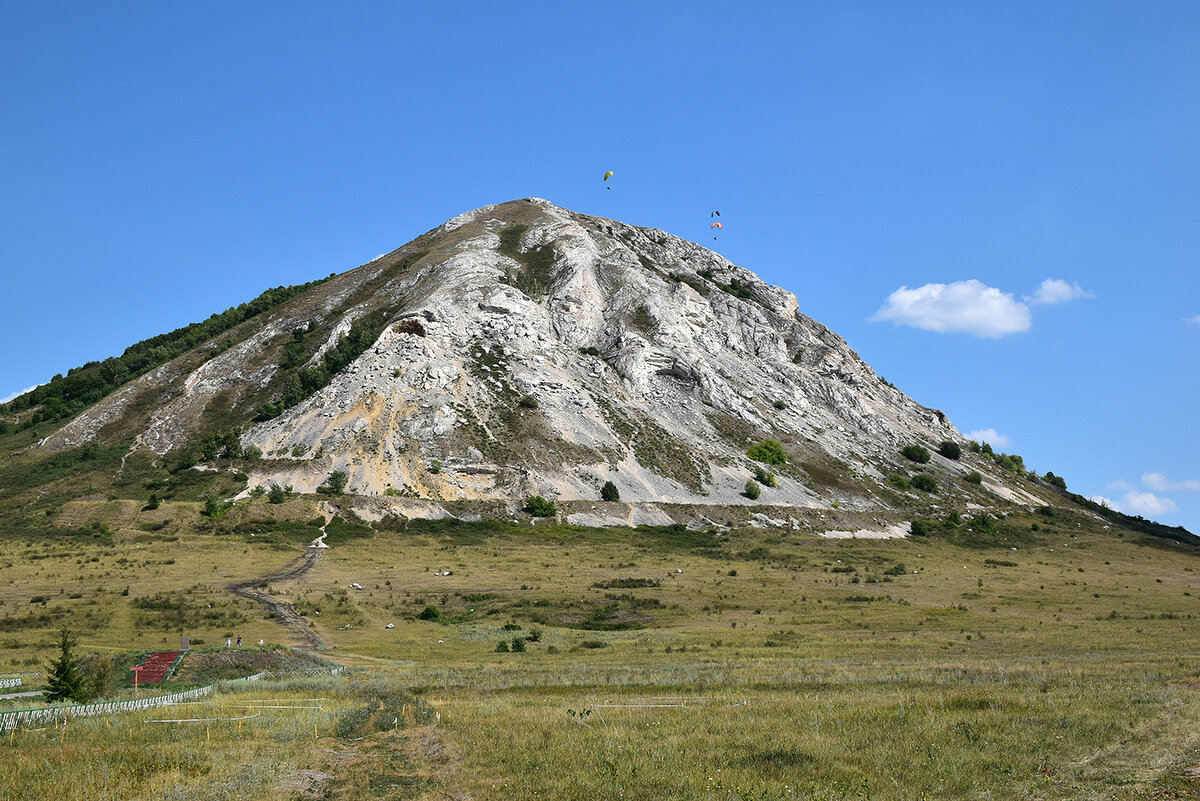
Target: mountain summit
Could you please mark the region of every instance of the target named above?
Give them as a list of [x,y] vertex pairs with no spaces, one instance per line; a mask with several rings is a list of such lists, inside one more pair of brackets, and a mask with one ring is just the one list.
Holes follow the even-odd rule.
[[[148,452],[156,459],[198,450],[201,462],[234,452],[252,454],[249,486],[284,483],[312,492],[335,471],[347,473],[350,493],[437,501],[522,499],[533,494],[560,500],[597,500],[603,484],[612,481],[624,502],[745,505],[748,478],[764,478],[762,504],[887,511],[898,493],[886,480],[906,465],[901,448],[968,444],[941,412],[920,405],[876,375],[837,335],[800,311],[797,297],[702,247],[666,233],[572,212],[535,197],[484,207],[458,216],[390,254],[319,283],[126,384],[38,443],[42,450],[68,449],[123,431],[133,453]],[[982,492],[1032,504],[1039,500],[986,460],[962,461],[935,456],[931,465],[970,497]],[[954,479],[978,470],[988,479],[983,489]]]

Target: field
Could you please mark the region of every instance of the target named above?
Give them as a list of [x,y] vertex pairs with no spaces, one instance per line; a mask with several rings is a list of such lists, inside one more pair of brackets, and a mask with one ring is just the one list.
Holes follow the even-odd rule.
[[[370,527],[343,515],[329,525],[329,549],[300,577],[258,587],[274,600],[292,603],[327,647],[321,655],[349,667],[346,676],[278,676],[257,686],[225,684],[217,697],[190,706],[70,723],[67,730],[20,731],[0,749],[0,798],[194,798],[1051,799],[1194,798],[1200,791],[1200,640],[1195,617],[1200,565],[1196,547],[1110,527],[1087,513],[1058,509],[980,520],[908,540],[835,540],[775,527],[692,532],[682,528],[588,529],[549,524],[418,522]],[[312,498],[281,505],[241,504],[219,522],[200,519],[197,504],[168,503],[151,512],[125,501],[68,503],[55,520],[63,538],[7,536],[0,583],[0,671],[34,671],[53,654],[58,628],[72,628],[83,652],[112,654],[177,646],[182,627],[199,644],[195,664],[216,665],[226,635],[277,646],[299,642],[259,602],[230,594],[228,584],[278,572],[298,558],[323,520]],[[322,709],[270,710],[235,724],[252,700],[270,697],[281,706],[316,705]],[[188,668],[185,658],[177,683],[202,683],[229,674]],[[225,718],[211,723],[150,723],[150,718]]]

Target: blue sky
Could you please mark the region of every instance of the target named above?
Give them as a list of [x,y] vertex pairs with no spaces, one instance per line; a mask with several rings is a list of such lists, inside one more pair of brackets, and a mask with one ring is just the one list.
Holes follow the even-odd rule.
[[[429,3],[66,4],[10,2],[0,5],[0,261],[8,309],[0,319],[0,397],[250,298],[269,286],[296,283],[354,267],[473,207],[535,194],[572,209],[661,228],[700,242],[799,296],[802,310],[837,331],[882,375],[926,405],[943,409],[964,433],[984,431],[993,444],[1125,510],[1200,532],[1200,428],[1195,424],[1200,366],[1200,5],[1193,3]],[[715,244],[706,232],[714,207],[727,227]]]

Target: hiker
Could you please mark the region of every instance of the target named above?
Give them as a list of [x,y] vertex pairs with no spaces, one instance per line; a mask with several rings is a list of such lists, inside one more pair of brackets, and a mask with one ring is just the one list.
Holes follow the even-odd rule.
[[226,649],[227,648],[231,647],[231,642],[230,638],[227,637],[225,645]]
[[236,643],[236,647],[240,649],[240,648],[242,644],[242,636],[238,635]]
[[264,640],[260,638],[258,644],[260,648],[263,647],[264,644]]

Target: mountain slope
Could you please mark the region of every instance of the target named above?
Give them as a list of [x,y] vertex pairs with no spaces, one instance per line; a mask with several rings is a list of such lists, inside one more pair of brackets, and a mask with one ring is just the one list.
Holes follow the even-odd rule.
[[[92,443],[128,446],[129,454],[168,464],[262,455],[243,465],[251,485],[281,483],[312,492],[334,471],[345,471],[354,494],[430,500],[517,500],[536,494],[565,501],[598,499],[601,484],[612,480],[624,501],[687,504],[750,504],[742,492],[756,469],[776,472],[778,487],[762,487],[764,504],[884,513],[930,500],[887,478],[917,469],[934,473],[944,492],[979,506],[1013,501],[1029,507],[1053,501],[1054,495],[983,458],[945,459],[918,468],[899,454],[904,445],[968,444],[941,412],[922,406],[879,378],[839,337],[800,311],[798,298],[704,248],[660,231],[582,215],[533,197],[467,212],[371,263],[321,282],[127,384],[36,443],[36,452],[56,452]],[[746,454],[758,442],[770,439],[780,441],[788,462],[766,467]],[[982,487],[961,480],[971,470],[984,475]]]

